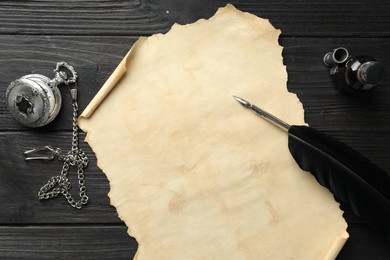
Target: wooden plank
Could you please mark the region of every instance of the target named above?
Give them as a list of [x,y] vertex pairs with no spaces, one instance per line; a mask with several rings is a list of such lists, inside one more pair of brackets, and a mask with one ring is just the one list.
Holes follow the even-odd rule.
[[368,1],[362,0],[337,3],[331,0],[316,1],[312,0],[303,2],[299,1],[269,0],[256,1],[248,0],[208,0],[188,1],[184,3],[180,0],[160,0],[138,1],[115,0],[78,1],[42,0],[40,1],[0,1],[0,34],[70,35],[149,35],[155,33],[168,31],[172,24],[176,22],[183,24],[191,23],[201,18],[208,18],[214,14],[218,7],[225,6],[229,1],[241,10],[251,12],[264,18],[268,18],[275,26],[281,29],[285,35],[294,36],[370,37],[375,36],[388,37],[390,33],[390,26],[388,12],[390,5],[389,1],[374,0]]
[[155,4],[144,1],[111,0],[87,1],[76,1],[44,0],[42,1],[0,1],[0,21],[2,25],[0,31],[1,34],[17,34],[54,35],[137,35],[150,34],[165,31],[169,28],[165,13],[158,9]]
[[[125,226],[104,226],[100,225],[92,226],[82,226],[69,225],[65,226],[34,226],[18,227],[0,226],[0,259],[7,259],[100,259],[131,259],[135,255],[137,248],[137,244],[136,240],[127,235]],[[348,229],[352,236],[339,254],[337,260],[360,259],[387,259],[390,255],[390,249],[387,245],[387,243],[370,229],[362,225],[354,225]]]
[[[79,259],[130,259],[135,255],[137,248],[137,243],[135,239],[127,235],[125,226],[104,226],[100,225],[92,226],[82,226],[69,225],[65,226],[32,226],[20,227],[0,226],[0,259],[68,259],[72,258]],[[366,226],[362,225],[354,225],[347,228],[351,236],[337,258],[338,260],[359,259],[388,259],[390,255],[390,249],[386,241]]]
[[[133,259],[137,249],[137,241],[127,235],[125,226],[104,226],[100,225],[92,226],[82,226],[68,225],[66,226],[32,226],[20,227],[0,226],[0,258],[3,259],[104,259]],[[351,236],[337,258],[338,260],[359,259],[388,259],[390,255],[390,250],[387,243],[370,229],[361,225],[356,225],[348,228]]]
[[[387,70],[390,71],[390,60],[385,58],[390,54],[390,45],[387,39],[378,38],[372,39],[289,38],[288,38],[281,38],[280,42],[284,49],[283,55],[289,76],[288,87],[290,91],[297,93],[306,110],[306,119],[313,126],[330,131],[353,132],[356,128],[363,132],[375,131],[390,132],[390,105],[388,101],[390,97],[390,78],[386,77],[381,86],[370,95],[352,96],[343,95],[334,88],[329,77],[329,70],[322,62],[323,55],[335,47],[343,46],[349,49],[352,54],[369,54],[383,62]],[[54,64],[60,60],[65,60],[74,65],[79,72],[79,94],[80,110],[83,110],[100,88],[135,41],[136,37],[76,37],[0,36],[0,50],[1,60],[8,63],[0,72],[0,131],[16,130],[21,131],[30,130],[16,123],[7,110],[5,104],[5,90],[10,82],[23,75],[30,73],[39,73],[51,76]],[[70,99],[66,88],[62,88],[64,101],[62,111],[53,123],[38,131],[65,130],[70,129],[71,122]]]
[[136,253],[137,247],[137,243],[134,239],[127,235],[125,226],[105,226],[101,225],[91,226],[78,226],[70,225],[68,226],[36,226],[16,227],[0,226],[0,259],[97,259],[132,259]]
[[354,37],[373,37],[377,36],[388,37],[390,24],[387,10],[389,10],[390,3],[378,0],[368,2],[363,0],[357,1],[344,1],[335,3],[331,0],[315,1],[317,0],[301,1],[269,0],[256,1],[250,0],[233,0],[229,1],[221,0],[201,0],[190,3],[182,4],[182,0],[173,0],[161,1],[157,0],[151,2],[159,2],[162,9],[169,10],[168,19],[182,24],[193,22],[202,17],[209,17],[214,13],[216,9],[230,3],[234,5],[240,10],[252,13],[263,18],[269,19],[276,28],[280,28],[285,36],[294,36],[292,37],[309,36]]

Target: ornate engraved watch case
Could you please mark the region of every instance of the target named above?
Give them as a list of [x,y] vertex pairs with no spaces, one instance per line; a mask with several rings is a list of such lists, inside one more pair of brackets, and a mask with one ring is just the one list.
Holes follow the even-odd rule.
[[[10,83],[6,92],[6,104],[13,117],[20,123],[29,127],[38,127],[43,126],[53,121],[60,111],[62,100],[60,90],[58,89],[58,85],[63,84],[75,83],[77,75],[72,66],[69,65],[63,62],[57,64],[54,78],[50,79],[44,75],[36,74],[32,74],[26,75]],[[64,67],[72,74],[70,78],[64,70]]]

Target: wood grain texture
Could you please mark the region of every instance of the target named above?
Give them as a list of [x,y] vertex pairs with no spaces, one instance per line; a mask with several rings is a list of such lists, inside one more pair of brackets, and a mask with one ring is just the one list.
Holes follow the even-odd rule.
[[258,1],[248,0],[198,0],[194,1],[170,0],[105,0],[83,1],[39,0],[41,1],[1,1],[0,8],[0,21],[2,25],[0,29],[0,34],[68,35],[126,35],[130,36],[147,35],[168,31],[174,21],[182,24],[194,22],[200,18],[209,18],[220,7],[225,6],[229,1],[243,11],[249,11],[259,16],[270,19],[275,26],[283,30],[284,34],[290,36],[328,36],[339,37],[362,36],[366,37],[377,36],[386,37],[390,35],[390,19],[387,15],[390,5],[389,1],[381,0],[364,1],[366,0],[335,2],[331,0],[315,1],[317,0],[303,1],[267,0]]
[[314,0],[304,1],[295,0],[291,1],[283,0],[263,0],[259,1],[247,0],[234,0],[230,1],[220,0],[200,0],[185,4],[180,0],[173,0],[161,1],[157,0],[152,2],[158,2],[161,8],[169,10],[168,19],[176,21],[181,24],[194,21],[200,17],[209,17],[219,7],[224,6],[228,2],[236,6],[238,9],[252,13],[263,18],[267,18],[277,28],[281,29],[284,36],[303,37],[312,36],[329,37],[367,37],[378,36],[385,37],[389,36],[389,18],[386,10],[390,8],[390,3],[383,0],[366,1],[362,0],[356,1],[336,1],[328,0],[318,1]]
[[24,227],[0,226],[0,259],[89,259],[93,260],[100,259],[131,259],[135,254],[137,247],[137,242],[132,238],[127,235],[125,226],[104,226],[100,225],[92,226],[80,226],[68,225],[66,226],[26,226]]
[[[138,37],[167,32],[174,22],[185,24],[212,16],[217,8],[228,4],[223,0],[100,0],[88,1],[72,0],[68,1],[52,0],[2,0],[0,4],[0,61],[2,65],[0,75],[0,259],[129,259],[135,255],[136,241],[127,236],[125,227],[117,217],[115,210],[110,206],[107,194],[109,187],[106,177],[96,166],[96,159],[90,148],[83,142],[82,147],[91,160],[86,172],[88,194],[91,199],[87,207],[79,211],[68,206],[63,197],[41,202],[37,200],[36,193],[49,177],[59,174],[61,163],[57,161],[43,162],[25,162],[21,153],[25,150],[47,144],[69,150],[71,120],[70,99],[66,88],[62,88],[63,104],[61,112],[55,121],[47,126],[37,129],[29,129],[14,121],[5,106],[5,89],[10,82],[28,73],[38,73],[50,76],[57,61],[64,60],[73,65],[79,73],[79,96],[80,110],[84,109]],[[388,13],[390,2],[383,0],[302,1],[270,0],[232,0],[231,3],[241,10],[250,12],[270,20],[273,25],[282,30],[280,42],[284,47],[283,55],[289,76],[288,89],[297,94],[304,106],[306,121],[312,126],[329,134],[353,147],[389,173],[390,171],[390,83],[390,17]],[[328,68],[322,64],[323,55],[334,48],[344,46],[353,54],[369,54],[380,60],[385,66],[388,73],[382,85],[370,94],[358,96],[347,96],[338,92],[331,83]],[[337,259],[390,259],[390,245],[348,209],[344,208],[351,236]]]
[[18,34],[53,35],[139,35],[157,33],[162,31],[166,31],[169,26],[166,18],[162,10],[158,9],[156,4],[152,4],[148,1],[136,0],[137,1],[121,0],[76,1],[44,0],[42,1],[1,1],[0,10],[1,34]]

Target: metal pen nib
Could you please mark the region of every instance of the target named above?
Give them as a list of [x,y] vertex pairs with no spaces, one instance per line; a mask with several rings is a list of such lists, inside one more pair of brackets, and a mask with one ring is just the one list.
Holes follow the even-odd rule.
[[265,111],[247,101],[239,97],[235,96],[233,96],[240,104],[246,108],[248,108],[250,109],[258,115],[263,118],[274,124],[282,129],[286,131],[288,131],[290,127],[291,126],[280,119]]

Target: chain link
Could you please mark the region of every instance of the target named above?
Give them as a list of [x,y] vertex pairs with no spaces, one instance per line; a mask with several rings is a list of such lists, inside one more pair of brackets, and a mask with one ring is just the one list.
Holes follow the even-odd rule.
[[[61,175],[50,178],[48,182],[42,187],[38,193],[38,197],[40,200],[53,198],[58,196],[60,194],[64,195],[70,205],[75,208],[81,209],[83,205],[87,204],[89,198],[86,193],[84,170],[87,167],[89,160],[82,149],[79,148],[78,139],[78,128],[76,120],[77,120],[78,106],[76,102],[73,102],[72,106],[73,108],[73,121],[72,144],[71,150],[64,156],[59,148],[55,149],[55,154],[60,161],[65,161],[62,168]],[[80,200],[76,201],[70,193],[71,184],[68,177],[70,166],[77,167],[77,173],[79,188],[79,192]],[[59,187],[54,187],[57,185]]]
[[[75,208],[80,209],[87,204],[89,198],[86,193],[87,189],[86,190],[84,171],[88,164],[89,160],[83,150],[79,148],[77,119],[78,109],[77,99],[72,96],[72,106],[73,110],[72,121],[72,143],[71,150],[67,154],[63,154],[59,148],[53,149],[53,155],[59,159],[59,160],[64,162],[60,176],[51,177],[45,185],[38,191],[38,199],[43,200],[53,198],[61,194],[65,197],[70,205]],[[69,191],[71,188],[71,184],[68,178],[69,171],[71,166],[77,168],[77,173],[79,188],[79,195],[80,199],[76,201]],[[75,72],[73,75],[76,81],[77,75]],[[61,66],[65,66],[62,63]],[[58,70],[58,63],[57,68]]]

